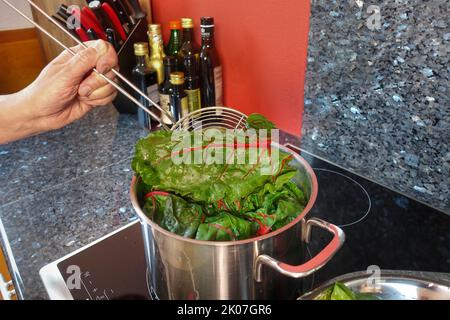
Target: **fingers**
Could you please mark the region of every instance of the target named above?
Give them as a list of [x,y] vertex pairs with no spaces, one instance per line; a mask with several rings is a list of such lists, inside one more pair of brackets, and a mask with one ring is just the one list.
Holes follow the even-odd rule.
[[[84,49],[77,48],[73,51],[77,52],[76,55],[69,59],[64,64],[64,75],[74,83],[80,83],[86,75],[95,67],[100,73],[105,73],[118,66],[118,60],[117,55],[113,47],[108,43],[101,40],[84,43],[90,48]],[[58,62],[66,60],[69,53],[65,51],[57,60]]]
[[106,49],[104,46],[102,53],[99,58],[96,65],[97,70],[101,73],[104,74],[108,72],[113,69],[118,69],[118,57],[116,52],[112,45],[110,43],[102,41],[102,43],[106,45]]
[[111,103],[116,97],[117,95],[117,91],[114,91],[112,94],[106,97],[93,100],[82,101],[85,103],[93,107],[107,105]]
[[116,92],[116,90],[113,86],[108,84],[96,90],[86,97],[80,97],[80,100],[84,102],[88,101],[92,101],[100,99],[102,99],[111,95]]
[[63,75],[68,82],[72,84],[76,84],[81,82],[87,73],[91,72],[91,71],[96,65],[99,58],[97,52],[94,48],[89,48],[79,52],[74,56],[69,61],[65,63],[64,68],[61,70]]
[[[74,55],[70,52],[67,50],[65,50],[57,57],[49,64],[57,65],[55,64],[64,64],[74,57]],[[80,45],[77,46],[71,47],[70,48],[71,50],[77,54],[78,53],[86,49]]]
[[87,49],[81,46],[72,47],[71,50],[77,54],[75,56],[67,50],[54,60],[51,64],[59,69],[60,83],[65,87],[77,88],[79,99],[84,103],[91,106],[106,104],[110,103],[116,96],[116,89],[97,73],[91,72],[93,68],[111,80],[115,80],[115,75],[112,71],[113,68],[118,70],[118,58],[115,49],[107,42],[99,40],[95,41],[85,42]]
[[[114,88],[104,79],[99,75],[95,73],[92,73],[80,84],[78,92],[79,96],[83,99],[91,97],[92,94],[96,99],[100,95],[102,91],[105,91],[104,87],[108,87],[108,90],[114,90]],[[109,79],[114,80],[116,75],[110,71],[104,75]]]
[[[106,80],[96,73],[92,73],[80,83],[78,93],[80,97],[83,101],[90,100],[100,100],[112,95],[115,91],[114,87],[107,82]],[[113,47],[107,43],[102,41],[97,49],[100,53],[100,57],[96,63],[96,69],[110,79],[115,81],[115,75],[112,71],[113,68],[118,70],[118,62],[117,55]]]
[[[108,46],[108,45],[112,47],[110,44],[101,40],[96,40],[92,41],[84,42],[85,47],[94,48],[101,53],[101,55],[105,53],[104,50],[104,45]],[[69,62],[74,56],[72,53],[67,50],[65,50],[56,58],[50,63],[55,64],[63,64]],[[70,47],[70,50],[76,54],[84,50],[86,50],[86,48],[80,45]],[[100,44],[98,43],[103,43],[104,44]]]

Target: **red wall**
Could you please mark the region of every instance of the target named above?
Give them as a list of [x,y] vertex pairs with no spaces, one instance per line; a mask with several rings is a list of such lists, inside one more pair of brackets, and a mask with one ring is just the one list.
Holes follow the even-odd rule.
[[216,44],[224,69],[225,105],[238,109],[246,113],[258,112],[267,116],[281,128],[299,136],[302,122],[304,77],[305,73],[309,22],[310,0],[152,0],[153,20],[163,25],[166,42],[168,35],[168,20],[190,17],[194,18],[196,23],[196,40],[200,44],[199,20],[201,16],[214,16],[216,27]]

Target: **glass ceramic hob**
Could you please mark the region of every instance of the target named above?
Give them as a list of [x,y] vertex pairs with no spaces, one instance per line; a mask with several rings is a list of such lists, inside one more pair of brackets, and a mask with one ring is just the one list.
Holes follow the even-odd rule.
[[[312,210],[306,218],[317,217],[342,227],[346,235],[346,241],[341,249],[327,265],[306,280],[304,290],[309,290],[334,277],[351,272],[375,268],[385,269],[440,272],[450,272],[450,216],[405,196],[316,157],[304,151],[299,152],[313,167],[318,179],[319,191],[317,200]],[[139,222],[134,222],[121,229],[42,268],[40,274],[49,295],[51,299],[74,299],[87,300],[122,299],[151,299],[151,289],[147,280],[147,271],[141,230]],[[318,252],[329,240],[329,234],[315,231],[307,249],[311,256]]]

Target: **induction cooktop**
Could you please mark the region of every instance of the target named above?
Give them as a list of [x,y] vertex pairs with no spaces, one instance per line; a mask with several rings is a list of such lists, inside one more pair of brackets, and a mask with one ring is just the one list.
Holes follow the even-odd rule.
[[[341,249],[324,267],[304,281],[304,291],[309,290],[339,275],[369,269],[381,269],[444,272],[450,272],[450,216],[410,198],[341,168],[302,150],[297,151],[310,163],[317,175],[319,188],[318,198],[312,210],[306,218],[317,217],[341,227],[346,235],[346,241]],[[42,268],[40,274],[50,299],[100,300],[123,299],[154,299],[148,280],[140,222],[136,221]],[[312,239],[307,248],[309,255],[313,256],[330,241],[328,232],[313,231]]]

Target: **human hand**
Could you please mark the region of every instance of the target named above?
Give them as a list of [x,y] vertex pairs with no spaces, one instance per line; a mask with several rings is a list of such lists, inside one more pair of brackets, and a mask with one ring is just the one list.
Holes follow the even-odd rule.
[[107,104],[113,101],[117,94],[115,88],[91,70],[95,68],[109,78],[114,80],[115,76],[111,70],[118,68],[118,59],[115,50],[109,43],[99,40],[97,41],[86,42],[88,49],[78,46],[71,49],[77,53],[74,57],[70,52],[65,51],[48,65],[34,82],[20,93],[28,107],[24,116],[32,121],[39,132],[58,129],[81,118],[94,107]]

